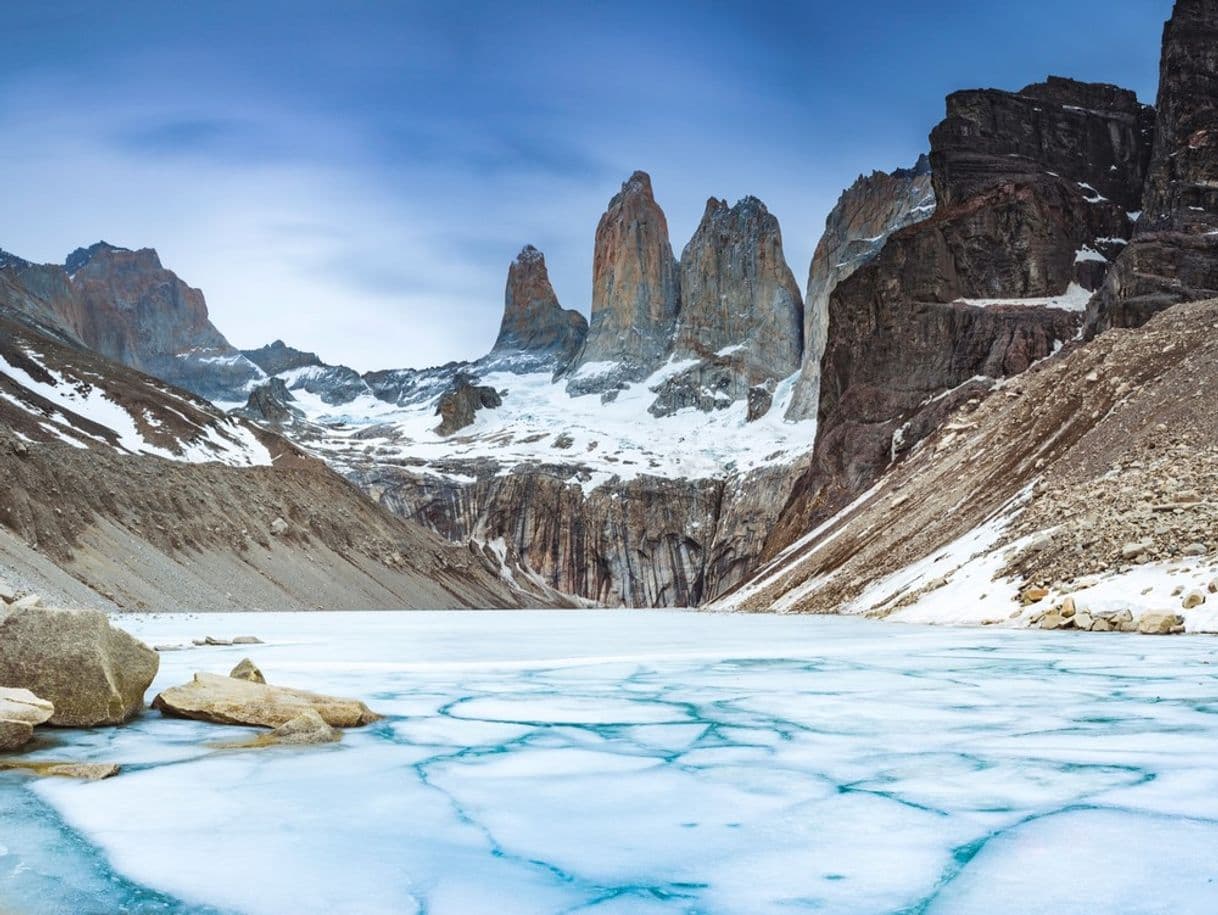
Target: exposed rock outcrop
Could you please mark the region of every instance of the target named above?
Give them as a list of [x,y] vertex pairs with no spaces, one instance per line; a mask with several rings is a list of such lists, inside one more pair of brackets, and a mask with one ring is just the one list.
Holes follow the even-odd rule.
[[310,367],[320,367],[324,364],[317,354],[296,349],[287,345],[280,339],[255,350],[243,350],[242,354],[269,375],[275,375],[292,370]]
[[684,250],[680,264],[680,308],[672,354],[676,360],[697,360],[698,365],[664,382],[652,412],[661,416],[690,405],[706,410],[724,406],[747,397],[752,386],[779,381],[798,371],[803,349],[803,309],[801,293],[784,258],[779,222],[756,197],[746,197],[730,208],[724,200],[710,198],[698,229]]
[[30,690],[55,706],[50,722],[59,726],[90,727],[125,723],[144,708],[144,695],[159,669],[159,657],[153,650],[125,632],[111,626],[104,614],[97,611],[31,608],[10,611],[0,621],[0,686]]
[[1087,298],[1082,282],[1096,278],[1088,263],[1128,236],[1132,224],[1125,208],[1138,199],[1149,151],[1148,114],[1132,94],[1113,87],[1055,79],[1013,93],[992,90],[957,93],[948,98],[948,117],[932,132],[932,179],[939,205],[933,217],[893,234],[877,258],[837,287],[829,303],[829,338],[821,367],[820,423],[813,462],[770,546],[777,550],[865,489],[885,467],[938,425],[945,414],[995,379],[1022,372],[1075,336]]
[[594,253],[591,319],[584,346],[572,364],[568,388],[573,393],[606,392],[647,377],[669,357],[680,304],[679,268],[672,252],[665,215],[654,198],[649,175],[637,170],[613,197],[597,228]]
[[65,264],[79,303],[78,311],[67,320],[87,346],[104,356],[211,399],[231,399],[231,393],[260,376],[259,370],[236,350],[212,324],[202,292],[187,285],[171,271],[164,268],[155,250],[146,248],[133,251],[100,242],[86,249],[76,249]]
[[273,377],[269,381],[254,388],[251,392],[244,407],[238,413],[259,423],[273,427],[280,427],[293,421],[297,414],[291,405],[295,399],[281,378]]
[[502,407],[502,398],[496,389],[490,386],[474,384],[469,378],[459,376],[456,380],[453,388],[441,397],[436,408],[436,415],[441,417],[441,422],[435,431],[442,436],[449,436],[460,430],[473,424],[477,411]]
[[543,253],[527,244],[510,266],[506,285],[504,316],[491,356],[522,356],[528,370],[544,368],[560,373],[568,367],[583,344],[588,330],[587,321],[579,312],[562,308],[550,282]]
[[821,361],[827,339],[829,297],[838,285],[875,258],[893,232],[931,217],[936,207],[929,157],[923,154],[912,169],[898,169],[890,173],[876,171],[868,176],[861,176],[841,196],[827,219],[825,231],[818,244],[810,266],[804,317],[804,354],[801,376],[787,414],[791,420],[816,417],[819,402]]
[[454,462],[451,469],[462,477],[476,474],[476,482],[460,482],[386,463],[370,462],[350,470],[353,479],[397,514],[425,524],[451,540],[503,544],[510,563],[556,590],[606,604],[638,607],[695,606],[722,593],[743,580],[755,564],[799,469],[786,466],[726,479],[664,479],[646,476],[608,483],[586,492],[581,485],[578,460],[565,465],[515,467],[509,472],[494,461],[477,468],[468,462]]
[[156,697],[152,707],[167,716],[185,718],[221,724],[279,728],[309,710],[316,712],[329,726],[339,728],[360,727],[377,721],[380,717],[359,700],[339,698],[293,689],[199,672],[189,684],[167,689]]
[[1087,330],[1092,335],[1112,327],[1136,327],[1160,310],[1178,302],[1205,299],[1218,295],[1218,3],[1213,0],[1177,0],[1171,20],[1165,25],[1154,146],[1136,233],[1131,244],[1118,260],[1089,308]]

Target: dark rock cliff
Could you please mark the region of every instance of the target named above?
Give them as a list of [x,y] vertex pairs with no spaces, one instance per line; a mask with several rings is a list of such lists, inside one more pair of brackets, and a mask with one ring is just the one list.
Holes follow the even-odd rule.
[[560,373],[568,367],[583,344],[588,332],[588,322],[579,312],[562,308],[551,284],[543,253],[527,244],[510,266],[505,291],[505,307],[499,333],[491,354],[509,356],[518,354],[527,360],[529,367],[546,367]]
[[1092,336],[1111,327],[1138,327],[1159,311],[1176,303],[1218,297],[1218,0],[1178,0],[1164,31],[1155,141],[1136,233],[1131,244],[1117,261],[1088,310],[1087,329]]

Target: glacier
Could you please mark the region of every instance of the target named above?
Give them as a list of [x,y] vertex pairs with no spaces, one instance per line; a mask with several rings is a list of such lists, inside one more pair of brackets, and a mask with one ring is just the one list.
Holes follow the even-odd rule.
[[1211,641],[927,627],[848,618],[599,610],[121,616],[116,622],[153,644],[186,644],[201,636],[258,635],[266,644],[167,651],[154,690],[185,681],[197,670],[225,673],[248,654],[274,683],[360,697],[387,717],[331,746],[242,751],[215,748],[243,731],[150,714],[120,729],[52,732],[33,757],[122,763],[125,772],[106,783],[77,783],[0,773],[0,909],[35,915],[81,911],[290,913],[669,912],[1218,912],[1218,866],[1211,851],[1218,836],[1218,684]]

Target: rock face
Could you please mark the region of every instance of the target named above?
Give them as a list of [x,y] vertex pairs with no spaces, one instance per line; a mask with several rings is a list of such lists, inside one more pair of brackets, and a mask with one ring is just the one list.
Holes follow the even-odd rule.
[[0,306],[36,321],[38,330],[66,342],[82,344],[108,358],[210,399],[233,400],[245,385],[261,376],[261,370],[230,345],[210,321],[204,296],[163,266],[153,249],[131,250],[100,242],[73,252],[64,265],[37,265],[0,253]]
[[509,565],[539,578],[557,590],[613,606],[650,607],[695,606],[722,593],[741,582],[755,564],[799,468],[782,467],[730,479],[663,479],[645,476],[606,484],[587,492],[578,483],[578,464],[505,468],[492,461],[479,469],[463,462],[452,467],[457,474],[478,476],[474,484],[414,473],[408,468],[372,462],[352,471],[353,480],[393,512],[431,527],[450,540],[503,544]]
[[1087,296],[1083,283],[1096,281],[1091,259],[1105,260],[1132,228],[1126,209],[1137,199],[1149,157],[1148,113],[1131,93],[1108,86],[1053,79],[1012,94],[993,90],[957,93],[949,97],[947,118],[931,133],[932,180],[938,205],[933,217],[894,233],[876,258],[834,289],[829,302],[829,338],[821,365],[820,421],[812,468],[800,485],[788,516],[794,523],[777,531],[771,546],[777,548],[866,488],[887,465],[936,428],[948,412],[996,379],[1021,372],[1076,335]]
[[153,701],[153,707],[167,716],[185,718],[223,724],[279,728],[309,710],[316,712],[329,726],[338,728],[361,727],[380,719],[365,704],[357,700],[339,698],[218,675],[198,673],[191,683],[165,690]]
[[798,371],[803,350],[803,306],[799,288],[784,258],[779,223],[758,198],[748,196],[729,209],[726,201],[710,198],[700,225],[684,251],[680,263],[680,309],[672,355],[679,360],[697,360],[698,365],[665,382],[651,412],[661,416],[692,405],[706,411],[746,398],[754,385],[774,383]]
[[800,379],[787,414],[790,419],[805,419],[817,416],[820,387],[820,365],[827,339],[829,298],[836,287],[860,268],[873,261],[893,232],[931,217],[936,207],[929,157],[922,155],[912,169],[898,169],[891,173],[876,171],[869,176],[862,176],[843,193],[827,219],[825,231],[818,244],[810,266],[805,308],[804,331],[805,351]]
[[54,705],[54,714],[49,721],[56,726],[89,727],[126,723],[144,708],[144,695],[160,667],[158,654],[128,634],[111,626],[104,614],[93,610],[36,609],[11,610],[0,622],[0,686],[31,690]]
[[33,728],[49,720],[54,714],[53,704],[40,699],[31,692],[24,689],[0,688],[0,750],[11,750],[23,746],[33,738]]
[[666,218],[653,195],[650,176],[638,170],[623,184],[620,192],[613,197],[598,226],[595,239],[591,320],[584,346],[572,364],[568,389],[574,393],[605,392],[647,377],[669,357],[680,301],[679,269],[672,252]]
[[449,436],[460,430],[473,424],[476,412],[485,409],[492,409],[502,406],[502,399],[494,387],[477,385],[467,378],[458,377],[453,388],[439,399],[435,414],[441,417],[441,422],[435,431],[442,436]]
[[260,423],[274,427],[280,427],[292,421],[296,415],[291,404],[295,399],[281,378],[273,377],[268,382],[253,388],[244,407],[238,412],[248,418]]
[[579,312],[562,308],[550,282],[543,253],[527,244],[510,266],[505,293],[505,309],[499,333],[491,356],[523,356],[531,366],[551,368],[557,373],[564,372],[583,344],[588,332],[588,322]]
[[1138,327],[1155,313],[1178,302],[1206,299],[1218,295],[1218,3],[1213,0],[1177,0],[1171,20],[1165,25],[1154,146],[1136,233],[1128,249],[1121,255],[1089,309],[1087,329],[1093,335],[1110,327]]
[[203,294],[163,267],[157,253],[151,249],[129,250],[100,242],[87,249],[77,249],[64,264],[79,300],[79,311],[69,322],[88,346],[104,356],[211,399],[224,399],[228,392],[258,377],[259,371],[235,349],[211,323]]
[[244,356],[269,375],[275,375],[292,370],[310,367],[320,367],[324,365],[321,359],[314,353],[302,351],[286,345],[282,340],[277,340],[258,349],[241,351]]

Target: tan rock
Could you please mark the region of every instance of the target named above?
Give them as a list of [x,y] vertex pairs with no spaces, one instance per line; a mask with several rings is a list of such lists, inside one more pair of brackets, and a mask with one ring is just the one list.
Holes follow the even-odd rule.
[[71,778],[92,781],[103,780],[118,775],[122,768],[117,764],[105,763],[85,763],[14,759],[0,759],[0,771],[24,771],[41,776]]
[[295,746],[318,745],[337,742],[342,739],[342,732],[332,727],[314,709],[307,709],[294,718],[267,734],[261,735],[250,740],[222,745],[225,749],[252,749],[273,746]]
[[1073,598],[1067,597],[1063,602],[1059,611],[1064,618],[1070,618],[1076,615],[1076,605]]
[[1137,624],[1137,631],[1142,634],[1161,635],[1172,634],[1173,630],[1183,625],[1183,619],[1174,613],[1154,612],[1147,612],[1140,617]]
[[240,636],[232,639],[232,644],[236,646],[247,645],[252,645],[263,644],[262,640],[254,636]]
[[1047,597],[1049,593],[1048,589],[1038,585],[1033,585],[1024,589],[1021,593],[1020,597],[1022,602],[1026,605],[1038,602]]
[[1208,583],[1207,587],[1208,593],[1218,593],[1218,579],[1213,579]]
[[363,726],[380,719],[365,704],[357,700],[334,697],[199,672],[191,683],[168,689],[156,697],[152,706],[166,715],[225,724],[278,728],[310,709],[315,710],[329,726],[342,728]]
[[120,724],[132,719],[144,706],[144,695],[159,669],[159,655],[127,633],[111,626],[105,614],[97,611],[36,608],[13,609],[0,620],[0,686],[28,689],[55,706],[50,723],[57,726],[86,727]]
[[1089,631],[1096,632],[1107,632],[1112,630],[1113,628],[1112,624],[1108,620],[1100,618],[1095,618],[1092,623]]
[[1063,628],[1066,621],[1060,614],[1054,611],[1045,614],[1040,620],[1039,625],[1041,629],[1052,630]]
[[1202,605],[1206,602],[1206,597],[1200,590],[1194,590],[1185,595],[1182,602],[1183,609],[1193,609]]
[[251,659],[247,658],[241,661],[229,674],[231,678],[248,681],[261,684],[267,684],[264,675]]
[[1080,630],[1089,631],[1093,629],[1095,621],[1093,617],[1085,610],[1076,613],[1073,618],[1075,627]]

